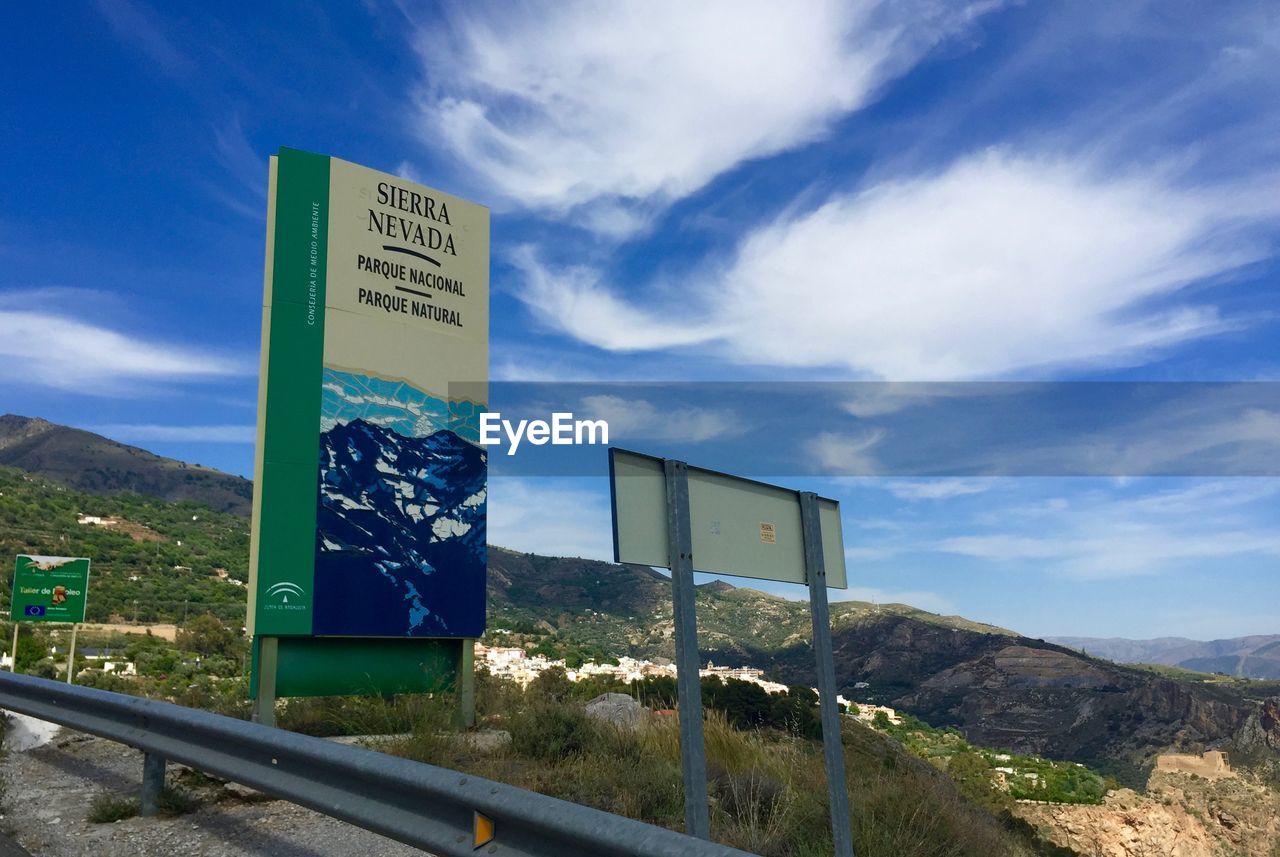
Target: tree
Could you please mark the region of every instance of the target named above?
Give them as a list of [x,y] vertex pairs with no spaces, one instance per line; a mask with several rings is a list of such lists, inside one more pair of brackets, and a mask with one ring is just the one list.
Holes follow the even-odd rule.
[[19,633],[16,670],[21,673],[32,669],[36,663],[49,656],[49,646],[48,635],[42,630],[37,630],[28,623]]
[[547,669],[538,674],[529,685],[529,691],[534,694],[560,703],[568,698],[572,690],[573,686],[563,668],[556,666]]
[[990,765],[984,757],[974,751],[962,751],[952,756],[948,762],[947,772],[959,791],[978,804],[997,812],[1008,805],[1008,797],[992,782]]
[[181,649],[208,656],[217,655],[233,659],[239,657],[242,644],[239,632],[227,626],[211,613],[206,613],[189,621],[177,636],[177,644]]

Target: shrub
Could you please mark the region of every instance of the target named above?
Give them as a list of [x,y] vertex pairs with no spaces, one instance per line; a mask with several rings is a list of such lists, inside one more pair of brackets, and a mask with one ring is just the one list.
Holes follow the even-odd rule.
[[546,761],[559,761],[584,752],[595,739],[595,726],[582,710],[572,707],[544,703],[531,706],[512,719],[510,726],[513,750],[525,756]]
[[91,823],[110,823],[132,817],[139,813],[139,804],[137,800],[126,798],[106,792],[97,795],[91,803],[87,820]]
[[183,788],[166,786],[162,789],[157,797],[157,814],[163,817],[173,817],[189,813],[197,809],[200,805],[200,801],[189,791]]

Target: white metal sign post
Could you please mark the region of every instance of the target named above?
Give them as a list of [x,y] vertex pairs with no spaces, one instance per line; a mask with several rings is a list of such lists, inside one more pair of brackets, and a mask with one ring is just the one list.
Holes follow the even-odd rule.
[[682,462],[665,460],[663,464],[666,487],[668,543],[671,547],[669,558],[673,589],[673,617],[677,671],[678,710],[684,795],[686,833],[704,839],[710,838],[706,769],[695,611],[696,591],[694,582],[688,477],[688,467]]
[[[693,573],[697,571],[807,584],[809,592],[834,850],[837,857],[853,857],[851,823],[845,776],[826,586],[846,587],[838,502],[801,492],[615,448],[609,451],[616,562],[666,567],[671,570],[686,833],[709,839],[709,821]],[[835,572],[828,579],[828,559]]]
[[817,496],[812,492],[799,492],[807,581],[809,593],[820,699],[820,715],[822,728],[834,851],[838,857],[852,857],[853,853],[850,811],[844,773],[843,749],[837,702],[837,687],[834,671],[833,645],[829,615],[824,554]]

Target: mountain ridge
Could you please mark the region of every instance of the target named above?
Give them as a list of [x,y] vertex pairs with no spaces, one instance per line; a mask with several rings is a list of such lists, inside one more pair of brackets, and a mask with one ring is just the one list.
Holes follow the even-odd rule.
[[1067,636],[1046,638],[1050,641],[1119,663],[1149,663],[1208,673],[1219,673],[1230,676],[1255,679],[1280,680],[1280,634],[1267,635],[1250,635],[1204,641],[1181,637],[1167,637],[1147,639],[1105,638]]
[[105,495],[130,493],[159,498],[170,502],[197,501],[214,509],[247,517],[252,512],[252,481],[214,469],[160,456],[141,448],[124,444],[85,430],[59,425],[40,418],[0,414],[0,465],[15,467],[44,477],[70,488],[90,494]]
[[[1184,680],[1082,654],[1067,647],[995,627],[903,606],[832,602],[833,640],[838,685],[846,698],[901,708],[939,726],[955,726],[973,743],[1088,763],[1135,784],[1143,782],[1156,754],[1171,749],[1188,752],[1225,748],[1238,762],[1260,766],[1280,777],[1280,686]],[[548,633],[554,650],[669,657],[674,654],[669,579],[657,572],[593,560],[548,557],[490,547],[490,628],[507,644],[525,639],[502,632],[509,628],[538,626],[539,632],[526,638],[545,649]],[[702,586],[696,591],[701,661],[753,665],[784,684],[813,686],[814,661],[808,606],[802,601],[753,597],[747,589]]]
[[[837,679],[847,699],[891,704],[941,726],[955,726],[975,743],[1091,763],[1132,783],[1141,779],[1158,751],[1226,749],[1234,765],[1255,764],[1280,779],[1280,686],[1237,680],[1179,676],[1115,663],[1048,641],[1028,638],[1010,630],[902,605],[833,602],[831,606]],[[574,558],[549,557],[489,547],[488,554],[489,639],[554,651],[573,647],[610,657],[624,654],[669,657],[672,653],[670,578],[652,569]],[[698,587],[697,600],[701,660],[756,665],[787,684],[813,685],[812,632],[807,604],[725,584]],[[6,512],[22,528],[13,532],[15,549],[74,550],[81,536],[115,540],[118,566],[102,565],[111,582],[127,589],[136,562],[150,562],[148,574],[176,578],[194,575],[181,540],[166,541],[163,561],[125,536],[74,526],[74,514],[58,529],[36,529],[23,516],[41,514],[14,502]],[[0,453],[52,436],[58,427],[10,416],[4,421]],[[207,533],[219,555],[227,554],[228,539],[244,539],[243,524],[227,521]],[[237,561],[224,563],[241,580],[247,568],[246,542],[236,541]],[[84,499],[54,493],[63,508]],[[183,528],[206,526],[188,512]],[[108,441],[110,453],[133,449]],[[66,430],[75,442],[85,442],[78,430]],[[109,481],[98,488],[121,490]],[[151,511],[142,522],[157,522]]]

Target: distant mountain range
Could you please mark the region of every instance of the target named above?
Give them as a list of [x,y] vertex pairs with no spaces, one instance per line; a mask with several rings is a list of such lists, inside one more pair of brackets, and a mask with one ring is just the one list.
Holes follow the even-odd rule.
[[[1226,680],[1205,680],[1115,664],[1066,647],[958,617],[937,615],[904,605],[848,601],[831,603],[837,681],[846,698],[891,705],[922,717],[934,725],[956,725],[973,743],[1086,762],[1137,785],[1155,753],[1170,747],[1194,752],[1212,748],[1229,749],[1238,763],[1267,766],[1280,776],[1280,685]],[[524,554],[491,547],[489,553],[489,612],[491,629],[538,626],[565,645],[643,656],[673,657],[670,580],[651,569],[590,560]],[[700,657],[722,664],[758,666],[783,683],[813,686],[814,660],[808,604],[718,582],[697,588]]]
[[1047,638],[1051,642],[1119,663],[1139,663],[1158,664],[1202,672],[1258,679],[1280,680],[1280,634],[1201,641],[1179,637],[1169,637],[1141,640],[1117,638],[1065,637]]
[[189,501],[201,503],[219,511],[249,516],[252,505],[252,484],[249,480],[213,469],[165,458],[139,448],[120,443],[94,433],[55,424],[42,419],[8,414],[0,416],[0,464],[41,475],[55,482],[86,493],[104,495],[134,493],[174,502]]
[[[1091,763],[1137,784],[1155,753],[1168,748],[1230,750],[1233,764],[1267,767],[1280,778],[1280,684],[1197,676],[1164,667],[1127,667],[1099,656],[1158,662],[1157,642],[1181,665],[1219,657],[1250,665],[1273,656],[1276,638],[1246,638],[1245,642],[1040,640],[959,617],[935,615],[903,604],[831,603],[837,681],[847,698],[891,704],[938,725],[954,725],[975,743]],[[488,550],[488,616],[492,637],[519,643],[540,641],[639,656],[673,656],[670,580],[653,570],[598,561],[518,553],[490,546]],[[251,493],[247,480],[176,462],[84,432],[28,418],[0,417],[0,460],[81,490],[103,494],[130,492],[201,502],[247,514]],[[728,665],[751,664],[790,684],[813,685],[812,634],[807,604],[719,582],[698,587],[697,606],[701,658]],[[403,520],[393,521],[393,541],[437,513],[430,526],[461,535],[475,484],[440,500],[440,510],[411,509],[433,489],[405,477],[415,456],[443,455],[469,474],[476,464],[448,433],[411,452],[353,422],[326,440],[325,453],[373,464],[389,449],[406,464],[379,489],[353,468],[320,503],[326,530],[337,549],[369,550],[355,531],[371,524],[361,498],[371,490],[403,490]],[[221,551],[244,535],[239,526],[210,531],[211,550]],[[20,551],[44,546],[16,529],[11,540]],[[241,559],[225,565],[240,576],[248,563],[242,540],[236,543]],[[131,574],[129,554],[120,554],[118,575]],[[179,576],[178,560],[165,560],[164,576]],[[479,549],[463,538],[455,545]]]

